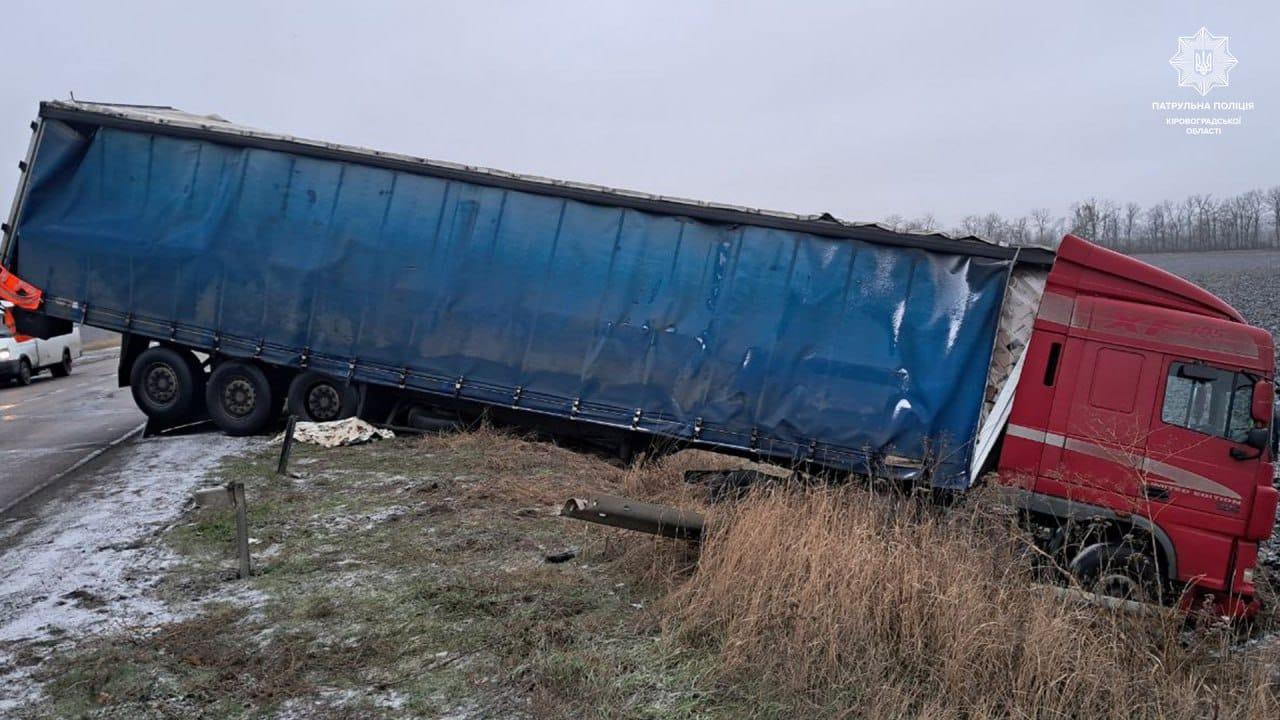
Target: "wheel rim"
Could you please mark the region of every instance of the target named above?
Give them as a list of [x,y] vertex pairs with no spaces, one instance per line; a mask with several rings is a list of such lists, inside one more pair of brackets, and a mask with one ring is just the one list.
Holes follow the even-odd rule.
[[169,405],[177,398],[179,383],[176,371],[166,364],[157,363],[148,367],[144,377],[144,389],[147,399],[160,406]]
[[22,384],[26,384],[30,381],[31,375],[30,366],[24,362],[20,365],[19,374],[19,379]]
[[63,369],[69,371],[72,367],[72,359],[69,353],[64,352],[63,360],[62,365],[63,365]]
[[256,404],[256,392],[252,384],[247,378],[237,377],[228,382],[222,393],[222,403],[225,410],[230,414],[236,417],[244,417],[252,412]]
[[310,388],[307,393],[305,405],[308,413],[313,420],[322,421],[331,421],[337,419],[341,410],[341,398],[336,388],[327,383],[318,383]]

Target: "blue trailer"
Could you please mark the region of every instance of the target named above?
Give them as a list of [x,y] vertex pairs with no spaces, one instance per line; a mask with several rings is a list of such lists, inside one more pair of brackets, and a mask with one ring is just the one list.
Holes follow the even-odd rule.
[[676,199],[520,175],[287,137],[164,108],[49,101],[41,106],[21,184],[0,250],[0,264],[43,292],[43,305],[22,320],[29,326],[71,321],[124,333],[120,378],[153,420],[173,423],[205,411],[228,433],[259,433],[285,405],[305,418],[330,419],[357,412],[386,423],[441,408],[483,410],[525,426],[629,440],[655,438],[780,461],[862,473],[873,467],[909,474],[930,466],[933,485],[950,488],[969,485],[980,423],[1003,382],[994,359],[1009,345],[998,336],[1014,271],[1048,269],[1052,254],[933,234],[898,233],[882,227]]

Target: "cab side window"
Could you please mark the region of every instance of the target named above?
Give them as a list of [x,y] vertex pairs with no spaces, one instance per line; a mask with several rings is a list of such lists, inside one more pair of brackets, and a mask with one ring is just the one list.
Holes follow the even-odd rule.
[[1247,375],[1202,365],[1175,362],[1171,365],[1166,384],[1161,416],[1164,423],[1242,443],[1254,425],[1250,414],[1254,381]]

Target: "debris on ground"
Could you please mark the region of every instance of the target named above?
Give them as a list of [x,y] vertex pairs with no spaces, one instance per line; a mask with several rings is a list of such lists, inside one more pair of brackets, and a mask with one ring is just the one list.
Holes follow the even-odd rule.
[[559,552],[548,554],[545,557],[545,561],[553,564],[564,563],[576,557],[579,551],[577,548],[570,548]]
[[[378,428],[359,418],[354,417],[330,422],[297,422],[294,431],[294,441],[329,448],[362,444],[378,439],[390,439],[395,437],[395,433],[388,429]],[[276,444],[282,443],[285,437],[283,433],[271,441]]]

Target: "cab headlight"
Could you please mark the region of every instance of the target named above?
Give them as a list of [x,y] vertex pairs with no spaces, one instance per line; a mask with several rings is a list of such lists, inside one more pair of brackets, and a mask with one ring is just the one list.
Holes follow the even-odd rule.
[[0,361],[9,360],[11,356],[11,351],[7,348],[0,348]]

